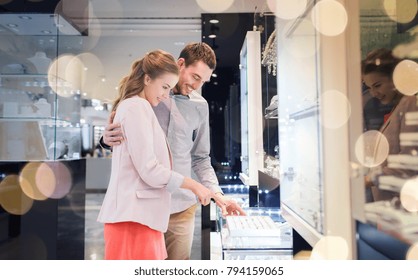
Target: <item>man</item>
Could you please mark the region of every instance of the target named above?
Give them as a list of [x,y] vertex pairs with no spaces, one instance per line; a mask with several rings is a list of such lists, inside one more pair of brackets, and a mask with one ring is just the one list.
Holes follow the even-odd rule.
[[[166,134],[173,157],[173,169],[185,176],[191,176],[192,169],[200,182],[220,196],[226,205],[227,215],[245,215],[245,213],[236,202],[224,198],[210,160],[209,113],[207,101],[195,91],[202,87],[204,83],[209,81],[216,64],[216,57],[214,52],[206,43],[189,43],[181,52],[177,62],[180,71],[179,80],[168,100],[162,101],[154,110],[161,126]],[[195,195],[189,191],[180,189],[172,194],[171,212],[168,229],[165,234],[165,238],[168,255],[168,259],[185,260],[190,259],[194,228],[194,221],[197,202]],[[117,123],[107,125],[101,144],[107,148],[119,144],[124,138]],[[110,123],[113,121],[111,116]]]

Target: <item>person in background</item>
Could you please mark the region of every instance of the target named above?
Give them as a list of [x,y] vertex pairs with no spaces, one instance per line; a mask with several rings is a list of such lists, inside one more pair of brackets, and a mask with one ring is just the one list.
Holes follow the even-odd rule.
[[174,58],[169,54],[160,50],[156,50],[147,54],[141,59],[133,63],[131,73],[121,80],[119,91],[119,96],[114,102],[112,109],[115,113],[114,120],[119,123],[124,136],[124,141],[113,149],[111,176],[104,200],[97,221],[104,223],[105,259],[143,259],[150,260],[167,259],[167,254],[163,233],[167,230],[170,213],[171,195],[178,188],[196,195],[203,205],[209,204],[211,199],[217,201],[220,207],[224,207],[214,192],[192,179],[172,170],[173,164],[169,147],[164,133],[153,111],[151,106],[156,106],[163,100],[167,98],[171,88],[175,86],[178,80],[179,69]]
[[[372,96],[376,98],[384,105],[392,106],[392,110],[384,116],[384,121],[379,130],[387,139],[389,146],[389,155],[398,154],[411,154],[412,150],[417,150],[418,146],[404,146],[400,144],[400,133],[418,132],[417,126],[405,124],[405,114],[408,112],[418,111],[416,95],[410,96],[405,96],[396,89],[393,79],[393,73],[396,67],[401,60],[393,55],[391,50],[380,48],[370,52],[362,62],[362,77],[364,84],[367,88]],[[381,165],[376,168],[372,168],[370,173],[366,176],[365,180],[366,186],[371,190],[374,201],[383,200],[388,200],[399,195],[395,193],[377,189],[376,177],[372,174],[385,175],[392,175],[400,177],[408,177],[416,174],[416,172],[406,169],[395,169],[389,168],[386,160]]]
[[393,108],[393,104],[382,104],[378,98],[372,96],[370,92],[367,88],[363,83],[362,97],[363,109],[363,131],[374,130],[379,130],[384,122],[384,116],[390,113]]
[[[181,52],[177,61],[178,66],[180,70],[179,81],[170,93],[170,98],[162,102],[157,106],[153,108],[160,124],[167,137],[173,156],[173,169],[183,175],[189,177],[193,171],[201,183],[216,194],[226,205],[226,215],[245,215],[245,213],[237,203],[224,197],[210,160],[209,111],[207,101],[196,91],[200,89],[204,83],[208,82],[216,66],[216,57],[214,51],[206,43],[188,43]],[[195,215],[197,204],[196,196],[184,189],[177,189],[172,196],[171,212],[168,229],[165,235],[165,239],[168,253],[168,259],[181,260],[190,259],[194,230]],[[106,148],[115,147],[125,141],[119,122],[112,119],[112,114],[109,119],[109,124],[106,128],[101,141],[102,146]]]

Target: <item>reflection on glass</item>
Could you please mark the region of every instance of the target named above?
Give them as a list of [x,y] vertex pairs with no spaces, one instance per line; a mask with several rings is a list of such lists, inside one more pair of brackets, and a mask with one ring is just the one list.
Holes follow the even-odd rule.
[[394,1],[386,0],[382,2],[368,0],[360,2],[360,20],[362,59],[363,105],[364,130],[371,133],[381,133],[387,141],[367,143],[367,139],[383,137],[363,137],[363,154],[363,159],[366,159],[367,147],[374,146],[373,150],[379,150],[380,143],[386,143],[388,152],[387,157],[382,155],[374,167],[362,162],[366,166],[371,167],[365,177],[366,195],[365,215],[368,223],[376,225],[379,229],[389,233],[404,241],[412,244],[418,240],[418,220],[416,213],[418,209],[417,198],[418,187],[417,178],[418,126],[417,87],[418,73],[416,50],[417,35],[415,31],[417,27],[417,1]]

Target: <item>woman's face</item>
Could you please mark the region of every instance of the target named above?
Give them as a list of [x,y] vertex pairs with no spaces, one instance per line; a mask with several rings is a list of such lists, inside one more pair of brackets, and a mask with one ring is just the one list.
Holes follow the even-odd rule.
[[373,72],[363,75],[363,80],[365,84],[369,90],[371,95],[379,100],[383,104],[390,104],[396,95],[397,91],[391,78],[383,74],[376,72]]
[[145,77],[144,97],[152,106],[156,106],[163,100],[168,98],[170,90],[175,86],[178,81],[178,75],[171,73],[165,73],[154,79],[151,79],[147,74]]

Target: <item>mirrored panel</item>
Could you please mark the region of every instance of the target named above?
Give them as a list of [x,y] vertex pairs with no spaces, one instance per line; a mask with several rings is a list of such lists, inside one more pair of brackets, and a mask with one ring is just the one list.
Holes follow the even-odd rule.
[[364,209],[366,223],[375,226],[380,230],[393,236],[407,243],[414,243],[418,241],[418,166],[418,109],[417,105],[418,79],[418,6],[417,1],[390,1],[362,0],[360,4],[360,32],[362,60],[361,70],[362,78],[363,120],[363,133],[358,142],[364,146],[357,150],[357,157],[364,167],[366,190],[366,203]]

